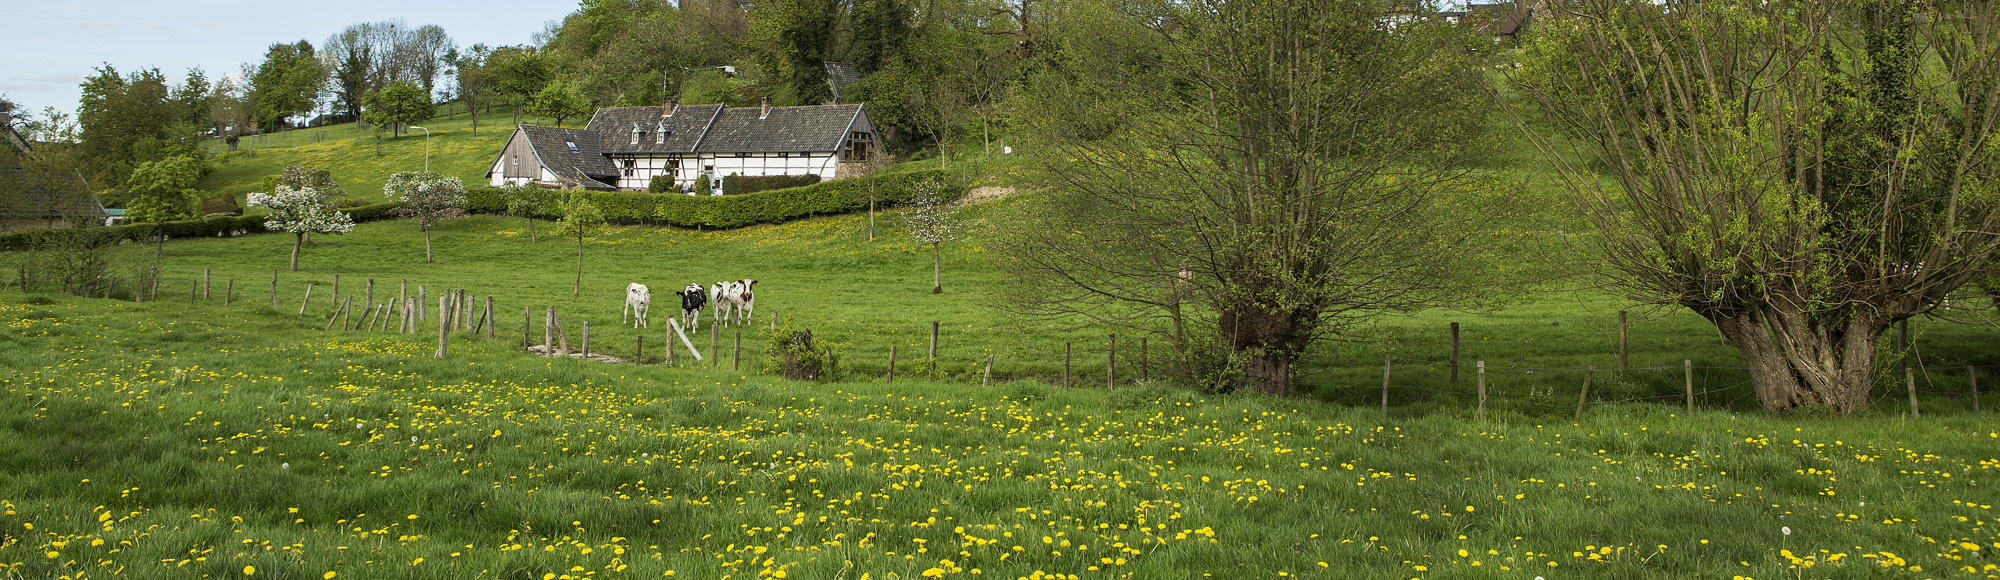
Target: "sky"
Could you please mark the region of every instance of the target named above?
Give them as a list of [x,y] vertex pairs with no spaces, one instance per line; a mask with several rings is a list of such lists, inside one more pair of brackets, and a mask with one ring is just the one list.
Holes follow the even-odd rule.
[[80,94],[79,83],[106,62],[122,74],[157,66],[173,83],[185,78],[187,69],[199,66],[211,82],[240,70],[243,63],[258,63],[271,43],[306,40],[316,46],[350,24],[400,18],[412,25],[437,24],[460,46],[528,44],[547,21],[558,20],[577,7],[569,0],[495,0],[481,3],[378,0],[346,0],[335,2],[306,2],[226,0],[4,0],[0,12],[6,15],[5,33],[0,33],[0,93],[37,117],[46,106],[74,114]]

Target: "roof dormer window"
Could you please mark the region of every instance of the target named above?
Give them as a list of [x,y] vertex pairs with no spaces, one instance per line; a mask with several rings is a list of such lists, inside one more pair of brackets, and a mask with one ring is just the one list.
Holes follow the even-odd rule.
[[663,124],[655,126],[655,144],[664,144],[664,139],[667,133],[667,132]]
[[575,142],[573,141],[564,141],[570,152],[578,152],[579,150]]
[[633,123],[631,130],[631,139],[630,144],[635,146],[639,144],[641,139],[643,138],[644,132],[637,123]]

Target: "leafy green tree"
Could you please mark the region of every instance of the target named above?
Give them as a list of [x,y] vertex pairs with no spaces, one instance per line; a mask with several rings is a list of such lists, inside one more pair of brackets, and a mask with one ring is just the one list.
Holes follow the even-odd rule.
[[262,63],[258,65],[250,81],[251,92],[254,96],[256,120],[260,123],[271,123],[274,129],[289,117],[312,111],[326,79],[326,75],[309,41],[301,40],[296,43],[277,43],[270,46]]
[[1046,190],[1015,205],[995,246],[1008,308],[1029,316],[1088,320],[1166,333],[1185,377],[1221,390],[1247,388],[1278,397],[1293,393],[1299,361],[1309,348],[1375,316],[1458,303],[1496,282],[1465,254],[1507,201],[1469,175],[1493,100],[1480,63],[1467,52],[1468,32],[1443,23],[1417,22],[1389,29],[1380,25],[1383,4],[1340,0],[1147,0],[1108,16],[1089,33],[1072,37],[1066,70],[1044,70],[1023,98],[1019,116]]
[[171,100],[182,109],[183,121],[204,129],[208,126],[208,112],[207,100],[211,87],[202,68],[196,67],[188,70],[186,78],[182,84],[173,88]]
[[572,296],[579,296],[583,268],[583,243],[587,238],[595,236],[602,232],[605,224],[605,217],[599,208],[591,201],[582,189],[569,190],[558,208],[562,216],[556,226],[556,235],[577,238],[577,276]]
[[2000,72],[1993,59],[2000,51],[2000,19],[1993,4],[1922,0],[1812,0],[1799,2],[1599,0],[1557,10],[1527,46],[1527,68],[1516,80],[1567,139],[1542,141],[1574,198],[1599,230],[1600,275],[1634,301],[1687,308],[1711,321],[1745,358],[1754,390],[1767,412],[1824,411],[1847,416],[1869,408],[1881,335],[1893,323],[1931,311],[1959,287],[1987,275],[2000,251],[2000,206],[1991,184],[2000,182],[2000,154],[1992,128],[2000,125]]
[[400,172],[392,175],[382,188],[387,199],[404,204],[395,211],[399,215],[415,218],[424,234],[426,245],[426,263],[433,263],[431,228],[439,221],[464,217],[470,215],[463,209],[467,201],[461,181],[456,177],[446,177],[432,172]]
[[77,118],[80,128],[81,154],[86,163],[81,165],[96,188],[122,188],[134,165],[136,146],[146,139],[154,139],[153,149],[158,150],[160,141],[174,139],[173,125],[185,116],[173,100],[165,78],[157,68],[142,69],[122,77],[108,62],[83,83]]
[[339,211],[319,193],[308,189],[295,189],[288,186],[280,186],[270,193],[250,193],[247,199],[251,205],[266,207],[269,211],[264,225],[269,230],[295,233],[295,243],[291,253],[290,266],[291,271],[298,271],[298,258],[307,233],[325,233],[344,234],[353,228],[351,215]]
[[577,84],[577,89],[594,102],[631,106],[659,106],[663,99],[663,83],[672,80],[677,83],[683,68],[705,64],[699,57],[701,44],[712,40],[702,35],[687,33],[682,10],[673,3],[630,0],[584,1],[576,11],[566,16],[544,49],[565,79]]
[[831,88],[827,83],[826,56],[835,43],[835,24],[840,13],[836,6],[836,0],[774,0],[754,4],[752,8],[751,42],[760,65],[778,79],[779,102],[802,105],[815,105],[831,100]]
[[454,96],[458,101],[465,104],[472,117],[472,135],[477,136],[480,108],[483,104],[490,106],[490,98],[493,91],[493,72],[487,69],[491,51],[485,44],[474,44],[466,51],[458,55],[453,67],[457,87],[457,91]]
[[189,156],[177,156],[161,160],[145,162],[138,165],[126,183],[133,196],[126,205],[127,215],[134,222],[156,224],[156,256],[161,252],[164,235],[160,225],[165,222],[189,220],[198,217],[200,195],[197,186],[207,171],[206,164]]
[[353,117],[358,126],[362,121],[364,100],[368,94],[374,91],[377,74],[371,25],[363,23],[351,25],[328,38],[321,46],[321,54],[336,102],[342,105],[342,110]]
[[534,216],[548,207],[551,197],[549,190],[529,183],[514,183],[501,188],[507,203],[508,214],[527,219],[532,243],[537,243],[534,222]]
[[550,84],[537,93],[527,109],[530,114],[554,118],[558,127],[562,126],[564,119],[589,114],[595,110],[595,105],[577,89],[573,83],[566,81],[560,81]]
[[911,10],[903,0],[855,0],[851,6],[849,19],[853,28],[849,42],[847,59],[862,74],[873,73],[882,67],[909,35],[908,22]]
[[398,80],[390,83],[380,91],[371,93],[365,98],[366,110],[364,117],[371,125],[392,127],[394,131],[401,132],[409,124],[431,118],[435,113],[436,105],[424,89],[409,81]]
[[519,116],[525,106],[550,84],[555,81],[556,75],[547,57],[533,47],[521,46],[505,46],[494,49],[488,58],[485,67],[497,93],[510,100],[514,106],[514,123],[519,125]]

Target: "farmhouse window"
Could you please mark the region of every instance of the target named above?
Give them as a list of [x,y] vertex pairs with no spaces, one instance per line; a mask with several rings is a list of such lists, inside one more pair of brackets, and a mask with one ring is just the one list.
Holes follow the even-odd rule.
[[846,143],[846,149],[843,161],[856,162],[868,160],[873,140],[873,134],[866,132],[851,132]]
[[578,147],[574,141],[565,141],[568,148],[571,152],[578,152]]

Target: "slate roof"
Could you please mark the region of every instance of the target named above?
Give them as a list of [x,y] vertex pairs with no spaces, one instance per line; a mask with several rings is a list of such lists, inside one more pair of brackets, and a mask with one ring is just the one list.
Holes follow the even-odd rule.
[[762,118],[762,107],[731,108],[722,110],[697,148],[698,152],[730,153],[737,152],[817,152],[838,151],[849,129],[859,116],[863,105],[859,104],[771,107],[768,117]]
[[[724,106],[719,104],[679,106],[671,117],[664,116],[665,109],[661,107],[620,107],[598,109],[585,129],[595,133],[601,137],[601,151],[608,153],[684,153],[693,152],[703,133]],[[631,129],[636,124],[646,133],[637,146],[631,145]],[[656,131],[662,130],[668,133],[663,143],[657,143]]]
[[835,103],[841,102],[844,90],[849,86],[859,81],[862,75],[858,69],[849,63],[827,62],[825,66],[827,70],[829,83]]
[[[585,129],[554,128],[522,124],[519,129],[525,133],[540,160],[551,172],[564,179],[578,179],[578,174],[593,177],[614,177],[619,173],[602,151],[602,145],[597,134]],[[585,177],[583,185],[588,188],[608,188],[610,187]],[[573,152],[567,147],[570,142],[576,143],[577,150]]]

